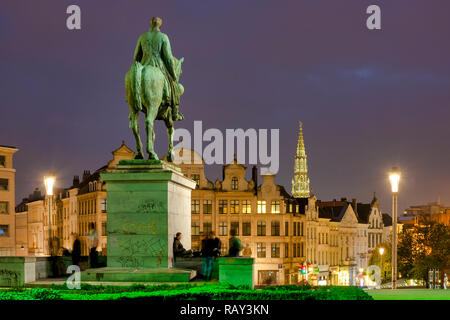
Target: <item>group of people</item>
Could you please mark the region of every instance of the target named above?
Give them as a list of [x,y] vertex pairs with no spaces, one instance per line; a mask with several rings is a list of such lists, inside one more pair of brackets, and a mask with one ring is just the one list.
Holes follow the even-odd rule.
[[[99,240],[98,239],[98,233],[95,227],[95,223],[90,223],[89,226],[90,230],[88,234],[88,242],[90,250],[89,253],[89,264],[92,269],[98,267],[98,254],[97,249]],[[79,265],[81,256],[81,243],[78,234],[74,234],[75,239],[73,243],[72,256],[72,265]]]
[[[214,259],[222,255],[221,250],[221,241],[216,235],[214,231],[210,231],[205,237],[202,241],[201,246],[202,268],[202,276],[207,280],[211,280]],[[236,237],[236,232],[233,228],[230,232],[229,246],[228,257],[238,257],[240,252],[243,248],[240,239]],[[184,248],[181,242],[182,237],[182,233],[178,232],[175,236],[173,246],[174,260],[175,262],[176,257],[183,257],[192,255],[192,251]]]

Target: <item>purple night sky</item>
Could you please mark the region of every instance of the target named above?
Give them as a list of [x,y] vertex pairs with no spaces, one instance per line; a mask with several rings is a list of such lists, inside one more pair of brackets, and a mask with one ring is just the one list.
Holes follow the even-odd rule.
[[[50,170],[56,171],[59,186],[70,187],[72,177],[86,169],[94,171],[112,158],[111,151],[120,146],[122,139],[134,149],[134,139],[128,127],[128,107],[125,101],[124,77],[131,64],[137,37],[148,29],[151,16],[163,17],[162,31],[169,35],[175,57],[186,57],[180,81],[185,87],[180,109],[187,117],[175,127],[192,130],[194,120],[203,120],[203,128],[218,128],[223,132],[228,128],[280,128],[280,168],[276,181],[290,192],[299,121],[303,122],[311,184],[320,200],[345,197],[369,203],[375,190],[385,212],[392,212],[387,173],[392,166],[398,166],[403,173],[399,198],[399,213],[407,206],[435,201],[439,195],[443,204],[450,204],[450,108],[450,63],[449,20],[450,4],[448,0],[423,1],[406,0],[388,1],[372,0],[286,1],[282,0],[160,1],[79,0],[67,1],[2,0],[0,6],[0,71],[1,75],[0,144],[17,146],[20,150],[15,156],[17,201],[26,196],[37,186],[42,187],[43,176]],[[66,7],[71,4],[80,5],[82,12],[82,30],[70,32],[66,27]],[[369,31],[366,27],[366,8],[372,4],[380,5],[382,12],[382,31]],[[158,121],[156,133],[157,152],[162,157],[167,147],[165,128]],[[221,176],[220,166],[216,165],[206,169],[207,177],[212,181]]]

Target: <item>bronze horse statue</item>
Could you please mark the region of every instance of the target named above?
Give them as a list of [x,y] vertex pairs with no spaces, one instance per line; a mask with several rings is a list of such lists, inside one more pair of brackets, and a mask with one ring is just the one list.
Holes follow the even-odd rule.
[[[129,119],[131,128],[135,137],[137,150],[135,155],[135,159],[144,159],[142,142],[139,133],[139,125],[138,120],[140,110],[145,114],[145,125],[147,137],[146,144],[146,150],[148,154],[148,159],[159,159],[154,149],[154,142],[155,138],[154,127],[154,120],[163,120],[166,125],[169,145],[166,160],[173,163],[173,136],[174,130],[173,121],[173,107],[167,104],[163,104],[163,97],[164,75],[158,68],[148,65],[144,66],[138,62],[135,61],[125,76],[126,97],[130,110]],[[175,57],[176,62],[178,77],[182,74],[181,65],[184,59],[177,60]],[[180,94],[184,92],[183,86],[177,82]]]
[[174,121],[183,119],[182,114],[178,112],[179,104],[179,98],[185,90],[178,80],[182,72],[181,65],[185,58],[177,59],[172,55],[169,38],[159,30],[163,20],[157,16],[151,19],[151,27],[150,31],[140,36],[134,54],[134,62],[125,77],[126,99],[130,109],[129,122],[136,141],[136,148],[135,159],[144,159],[142,142],[139,133],[139,115],[141,110],[144,114],[147,138],[146,143],[146,149],[149,160],[159,160],[154,148],[155,137],[154,126],[154,120],[164,120],[167,130],[169,145],[166,160],[173,163],[173,145]]

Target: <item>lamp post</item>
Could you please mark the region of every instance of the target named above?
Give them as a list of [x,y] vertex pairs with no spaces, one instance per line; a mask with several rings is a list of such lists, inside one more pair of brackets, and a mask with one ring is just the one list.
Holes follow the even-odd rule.
[[379,253],[381,258],[381,262],[380,266],[381,272],[380,277],[381,275],[381,281],[382,283],[383,275],[384,275],[383,260],[384,248],[382,247],[379,248]]
[[393,167],[390,173],[389,178],[391,185],[392,194],[393,198],[392,221],[392,290],[397,289],[397,201],[399,186],[400,177],[400,173],[396,167]]
[[49,218],[49,222],[48,220],[49,226],[48,228],[49,232],[49,236],[48,243],[49,253],[52,257],[53,253],[52,246],[52,203],[53,189],[55,182],[55,177],[53,173],[48,174],[50,175],[44,177],[44,183],[46,191],[46,195],[48,196]]

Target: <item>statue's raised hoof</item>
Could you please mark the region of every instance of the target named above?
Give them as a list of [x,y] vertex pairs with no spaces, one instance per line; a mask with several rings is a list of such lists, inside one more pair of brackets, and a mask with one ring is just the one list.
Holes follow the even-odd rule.
[[134,157],[134,159],[144,159],[143,155],[141,154],[143,153],[137,152]]
[[148,160],[159,160],[159,159],[155,152],[149,152]]

